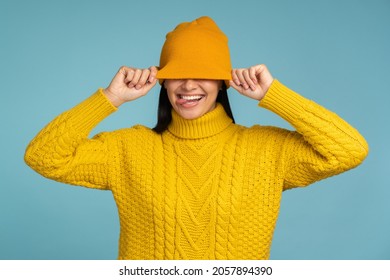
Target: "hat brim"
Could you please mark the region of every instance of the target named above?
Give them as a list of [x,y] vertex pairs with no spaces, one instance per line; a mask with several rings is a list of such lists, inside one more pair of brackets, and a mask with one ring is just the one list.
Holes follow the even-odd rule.
[[[167,79],[196,79],[219,80],[223,80],[228,88],[230,86],[229,82],[232,78],[231,71],[227,71],[223,69],[218,69],[218,67],[213,68],[207,67],[200,65],[193,65],[189,67],[183,67],[182,62],[175,63],[175,61],[171,61],[163,67],[159,69],[155,78],[159,79],[159,83],[161,84]],[[180,71],[177,70],[180,69]]]

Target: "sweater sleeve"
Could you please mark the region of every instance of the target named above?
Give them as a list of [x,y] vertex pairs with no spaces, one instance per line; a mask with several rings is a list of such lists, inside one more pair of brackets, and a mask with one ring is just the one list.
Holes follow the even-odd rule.
[[285,86],[275,79],[268,92],[258,105],[274,112],[290,123],[297,130],[288,134],[284,142],[281,161],[281,168],[284,179],[284,189],[308,185],[314,182],[340,173],[353,168],[359,165],[364,160],[368,153],[368,144],[358,131],[334,113],[307,99],[296,93]]
[[46,177],[58,181],[70,184],[83,186],[92,188],[105,189],[109,189],[109,181],[110,155],[115,147],[115,142],[111,140],[110,133],[101,133],[91,139],[88,136],[92,129],[101,121],[117,109],[115,108],[104,95],[100,88],[97,92],[73,108],[61,114],[40,131],[36,137],[31,141],[26,150],[24,159],[27,164],[37,172]]

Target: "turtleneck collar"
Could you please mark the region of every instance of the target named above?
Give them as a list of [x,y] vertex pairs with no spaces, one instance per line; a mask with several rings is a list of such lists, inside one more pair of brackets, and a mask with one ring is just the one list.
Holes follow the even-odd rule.
[[172,109],[172,120],[168,127],[169,132],[180,138],[197,139],[209,137],[215,135],[219,133],[225,129],[232,123],[232,119],[227,115],[223,107],[219,102],[217,104],[215,109],[196,119],[190,120],[182,118],[176,111]]

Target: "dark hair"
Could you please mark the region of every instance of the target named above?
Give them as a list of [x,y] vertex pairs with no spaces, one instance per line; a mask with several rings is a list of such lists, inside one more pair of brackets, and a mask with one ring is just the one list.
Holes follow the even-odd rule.
[[[157,118],[157,124],[152,130],[160,134],[164,132],[168,127],[172,119],[171,110],[172,110],[172,106],[169,100],[166,88],[162,84],[161,88],[159,98]],[[228,116],[232,119],[233,123],[235,123],[233,115],[231,109],[228,97],[227,90],[225,83],[223,83],[222,88],[218,93],[217,97],[216,102],[220,103],[223,107]]]

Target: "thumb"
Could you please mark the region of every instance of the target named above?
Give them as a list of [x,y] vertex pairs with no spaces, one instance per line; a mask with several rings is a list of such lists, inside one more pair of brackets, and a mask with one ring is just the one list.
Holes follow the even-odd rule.
[[150,74],[149,75],[147,82],[144,87],[146,91],[147,90],[148,91],[153,88],[156,84],[158,80],[156,77],[158,71],[156,67],[154,66],[150,66],[152,67],[149,67]]
[[154,78],[155,80],[158,72],[158,70],[156,66],[153,66],[149,67],[150,72],[149,81],[149,82],[153,82]]
[[150,91],[156,84],[158,80],[159,79],[157,79],[154,77],[149,77],[149,78],[148,82],[144,85],[144,87],[146,91]]
[[243,88],[242,87],[241,85],[237,85],[233,80],[230,80],[229,83],[230,86],[234,88],[234,89],[240,93],[242,93]]

